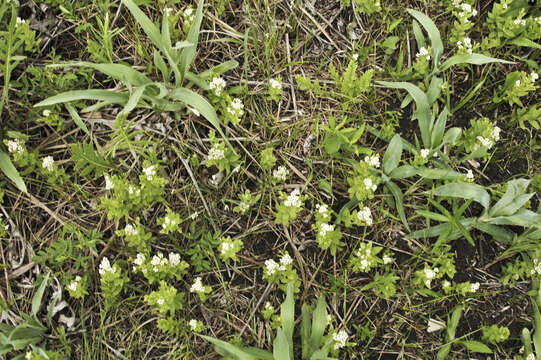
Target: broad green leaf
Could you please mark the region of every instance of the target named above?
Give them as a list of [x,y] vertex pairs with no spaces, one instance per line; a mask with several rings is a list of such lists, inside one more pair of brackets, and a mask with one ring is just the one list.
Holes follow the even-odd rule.
[[429,87],[426,93],[429,105],[432,105],[438,98],[440,96],[443,82],[443,79],[439,77],[435,76],[433,76],[430,83]]
[[414,35],[417,45],[418,48],[426,47],[426,41],[421,28],[420,28],[419,24],[415,19],[412,23],[413,31]]
[[541,49],[541,45],[529,39],[524,37],[521,37],[510,41],[511,44],[524,47],[528,47],[532,48]]
[[492,354],[493,352],[488,346],[480,342],[476,341],[460,341],[460,343],[466,347],[469,350],[473,352],[480,353],[488,354]]
[[293,339],[294,321],[294,285],[290,282],[287,286],[287,293],[285,301],[281,304],[281,311],[280,315],[281,325],[286,340],[289,345],[289,354],[291,359],[293,359],[293,344],[292,337]]
[[118,115],[117,117],[127,116],[131,111],[135,109],[140,102],[147,85],[144,85],[137,88],[131,92],[128,100],[125,105],[123,109]]
[[532,299],[531,303],[532,303],[534,314],[535,331],[533,335],[533,340],[535,348],[535,352],[538,354],[541,354],[541,316],[537,303],[535,299]]
[[331,135],[326,137],[324,143],[325,151],[330,155],[336,154],[340,149],[342,142],[341,138],[339,136],[335,135]]
[[476,222],[471,225],[475,228],[490,235],[497,241],[502,243],[511,245],[516,234],[505,229],[505,228],[495,225],[487,223],[481,222]]
[[451,169],[430,168],[422,167],[417,168],[417,172],[421,177],[430,179],[443,180],[456,180],[463,179],[464,175]]
[[525,209],[523,209],[512,215],[508,216],[503,216],[491,218],[488,221],[489,223],[497,225],[507,225],[529,227],[541,227],[541,214]]
[[107,75],[112,78],[133,86],[141,86],[152,81],[142,73],[128,66],[121,64],[113,64],[107,63],[99,64],[88,62],[75,62],[71,63],[57,65],[52,65],[52,67],[60,67],[58,66],[67,67],[77,66],[80,67],[88,67]]
[[462,315],[463,306],[462,305],[458,305],[454,309],[448,322],[447,331],[448,336],[448,340],[451,341],[455,339],[455,333]]
[[319,296],[316,308],[313,314],[312,327],[311,340],[310,338],[311,349],[319,349],[323,338],[324,332],[327,326],[327,317],[326,302],[324,296]]
[[310,311],[309,307],[304,303],[301,310],[301,316],[302,320],[301,325],[301,331],[302,353],[302,358],[304,359],[308,358],[308,355],[311,351],[310,341],[311,329],[310,315]]
[[457,182],[440,186],[434,190],[434,194],[438,196],[452,197],[456,198],[471,199],[479,203],[486,209],[489,207],[490,200],[490,196],[486,190],[482,186],[475,184],[463,182]]
[[287,338],[282,328],[278,328],[276,337],[273,344],[273,352],[274,360],[293,360],[289,350],[289,343]]
[[43,279],[41,283],[32,300],[32,315],[36,315],[41,305],[44,292],[48,283],[48,278],[49,280],[50,273],[47,273]]
[[522,342],[525,348],[524,355],[524,356],[528,356],[529,354],[533,353],[533,350],[531,344],[531,334],[528,328],[523,328],[521,335]]
[[489,211],[489,215],[493,217],[500,216],[506,216],[511,215],[518,211],[534,194],[525,194],[530,181],[526,179],[516,179],[507,182],[507,191],[502,197]]
[[434,64],[438,64],[440,58],[441,58],[444,49],[439,30],[434,23],[429,17],[422,13],[418,11],[411,9],[407,9],[408,13],[414,17],[425,29],[431,41],[431,43],[434,53]]
[[83,100],[106,101],[113,104],[125,104],[128,100],[128,95],[125,93],[120,93],[107,90],[93,89],[88,90],[74,90],[58,94],[48,98],[34,105],[34,107],[39,107],[74,101]]
[[432,114],[429,105],[428,99],[425,93],[418,87],[410,83],[404,82],[397,82],[377,81],[377,83],[390,88],[399,89],[403,89],[407,91],[415,101],[417,107],[415,113],[415,115],[418,120],[420,130],[423,143],[426,147],[430,148],[430,138],[431,120]]
[[[425,229],[415,231],[405,236],[405,239],[419,239],[430,238],[439,236],[448,229],[448,227],[452,225],[448,223],[444,223]],[[459,221],[466,229],[470,229],[473,225],[472,224],[477,220],[474,218],[466,218]],[[450,241],[455,240],[461,237],[461,232],[457,229],[453,229],[446,240]]]
[[199,0],[198,6],[196,12],[194,21],[187,35],[186,40],[194,45],[194,46],[183,48],[180,54],[179,65],[182,78],[184,77],[192,63],[196,53],[200,30],[202,20],[203,0]]
[[389,181],[385,183],[385,185],[389,190],[393,196],[396,205],[396,209],[402,222],[407,230],[410,231],[410,230],[405,214],[403,203],[403,194],[400,188],[394,183]]
[[416,210],[416,214],[417,213],[422,216],[439,222],[449,222],[449,218],[441,214],[440,214],[425,210]]
[[390,174],[398,165],[400,161],[403,149],[402,142],[400,135],[395,134],[391,140],[383,158],[383,169],[385,174]]
[[154,64],[160,71],[162,75],[162,77],[164,81],[168,81],[171,74],[170,70],[167,66],[164,59],[162,57],[157,49],[154,49]]
[[88,129],[75,108],[71,103],[66,103],[65,106],[66,108],[70,114],[75,124],[88,135],[90,135],[90,133]]
[[444,136],[443,140],[443,144],[455,145],[462,131],[461,129],[457,127],[453,127],[453,128],[448,129]]
[[445,360],[447,357],[451,349],[451,344],[445,344],[445,345],[441,347],[437,354],[437,359],[440,360]]
[[461,54],[455,55],[450,58],[443,63],[439,71],[444,71],[448,69],[452,66],[459,64],[466,64],[464,63],[470,64],[479,65],[496,62],[507,64],[514,64],[514,62],[504,60],[490,57],[480,54],[475,53],[473,54]]
[[169,93],[169,98],[180,101],[190,107],[195,109],[204,116],[219,133],[226,140],[226,137],[221,128],[218,117],[214,109],[207,100],[200,95],[196,93],[191,90],[184,88],[178,88]]
[[0,150],[0,168],[5,175],[15,184],[20,191],[27,193],[27,189],[25,184],[19,173],[13,164],[9,156],[4,152]]
[[431,131],[431,144],[433,148],[437,148],[442,142],[444,138],[445,129],[447,120],[447,118],[450,114],[447,106],[446,105],[439,115],[436,121],[433,126],[433,128]]
[[237,360],[258,360],[260,359],[244,351],[240,348],[236,346],[215,338],[203,335],[197,335],[210,342],[214,345],[216,349],[219,349],[226,354],[232,356]]
[[229,60],[222,63],[202,72],[198,74],[199,76],[203,78],[207,78],[211,75],[220,75],[226,72],[234,69],[238,67],[239,63],[235,60]]
[[395,168],[389,175],[391,178],[396,179],[403,179],[411,177],[417,175],[417,169],[414,167],[410,165],[402,165],[402,166]]

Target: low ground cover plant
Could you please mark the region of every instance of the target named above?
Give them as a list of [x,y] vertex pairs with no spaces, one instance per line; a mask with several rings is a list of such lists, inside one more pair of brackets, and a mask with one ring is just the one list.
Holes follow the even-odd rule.
[[61,0],[30,2],[7,0],[0,4],[0,123],[0,242],[2,282],[0,289],[0,357],[19,359],[293,359],[419,358],[426,359],[537,359],[541,353],[541,202],[541,145],[539,133],[539,63],[541,56],[541,2],[524,0],[412,2],[361,0],[321,2],[277,1],[225,2],[221,0],[177,1],[88,0],[75,3]]

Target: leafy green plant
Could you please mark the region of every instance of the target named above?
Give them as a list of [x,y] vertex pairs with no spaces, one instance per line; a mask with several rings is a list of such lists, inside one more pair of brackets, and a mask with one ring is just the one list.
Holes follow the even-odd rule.
[[[293,293],[294,285],[290,282],[287,287],[287,296],[281,306],[280,319],[280,325],[274,338],[273,353],[252,347],[240,347],[215,338],[203,335],[198,335],[213,344],[216,352],[221,355],[237,360],[291,360],[295,359],[293,342],[295,317],[294,312],[294,298]],[[320,296],[310,319],[310,309],[305,303],[302,308],[301,337],[302,351],[300,355],[303,360],[313,360],[334,359],[328,354],[337,354],[339,349],[346,344],[347,334],[343,332],[325,336],[325,331],[328,325],[328,320],[325,297]]]

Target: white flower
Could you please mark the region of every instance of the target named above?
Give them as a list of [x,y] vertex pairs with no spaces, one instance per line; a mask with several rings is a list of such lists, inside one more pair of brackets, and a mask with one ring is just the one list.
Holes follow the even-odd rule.
[[280,262],[281,264],[286,266],[292,264],[293,260],[289,254],[285,254],[281,257]]
[[48,171],[48,172],[52,172],[54,169],[54,158],[51,156],[47,156],[43,158],[42,163],[42,167]]
[[138,234],[138,230],[132,225],[131,224],[127,224],[124,229],[125,235],[128,236],[134,236]]
[[219,97],[224,89],[226,85],[226,83],[224,79],[220,77],[214,77],[210,83],[209,86],[210,89],[214,90],[215,95]]
[[471,12],[472,8],[471,10],[471,5],[467,3],[463,3],[465,4],[461,4],[460,6],[462,10],[467,12]]
[[224,242],[221,243],[221,254],[224,255],[231,249],[233,249],[234,245],[229,242],[224,241]]
[[421,47],[416,55],[417,59],[418,58],[425,56],[427,60],[430,60],[430,56],[428,51],[425,47]]
[[514,22],[515,25],[520,25],[524,26],[526,25],[526,21],[522,19],[515,19]]
[[466,178],[468,179],[472,179],[474,178],[474,174],[473,174],[472,170],[468,170],[466,174]]
[[428,326],[427,331],[428,332],[430,333],[442,330],[443,329],[446,327],[445,323],[441,321],[435,319],[429,318],[427,326]]
[[270,78],[269,83],[270,87],[274,89],[281,90],[282,88],[282,84],[278,81],[275,79]]
[[[33,352],[29,351],[25,354],[25,359],[28,360],[32,359],[32,353]],[[9,1],[8,2],[9,4]]]
[[164,299],[163,298],[159,298],[157,301],[158,306],[159,305],[163,305],[164,303]]
[[152,181],[153,178],[156,174],[156,170],[154,166],[155,165],[152,165],[146,168],[143,168],[143,172],[146,176],[148,181]]
[[249,210],[250,206],[251,205],[247,203],[243,201],[239,203],[239,209],[242,214],[244,214]]
[[18,139],[14,139],[16,140],[8,140],[7,143],[8,151],[11,153],[16,153],[20,154],[24,152],[24,149],[22,141]]
[[26,21],[22,19],[19,17],[17,17],[16,20],[16,26],[20,25],[21,24],[25,24]]
[[234,98],[230,105],[227,106],[226,111],[232,115],[234,116],[241,117],[244,113],[244,106],[242,102],[239,98]]
[[194,293],[195,292],[200,293],[204,293],[205,292],[205,288],[202,282],[201,277],[196,277],[196,278],[190,289],[190,292]]
[[384,264],[389,264],[393,262],[393,258],[387,254],[385,254],[382,259]]
[[377,188],[377,185],[373,183],[373,182],[371,178],[365,178],[363,181],[364,184],[367,190],[370,190],[374,192]]
[[279,264],[274,261],[273,259],[270,259],[265,261],[265,270],[267,274],[267,276],[270,276],[274,274],[279,268]]
[[328,206],[325,204],[319,205],[321,204],[317,204],[316,207],[317,210],[320,215],[325,219],[326,219],[329,217],[328,210]]
[[68,285],[68,289],[72,291],[72,292],[76,292],[79,284],[79,282],[81,279],[81,277],[80,276],[76,276],[76,278]]
[[279,166],[278,169],[274,170],[273,173],[273,177],[276,179],[280,181],[284,181],[286,180],[289,173],[289,170],[284,166]]
[[47,109],[45,110],[43,110],[42,115],[45,117],[49,117],[51,113],[51,111]]
[[116,271],[116,267],[111,267],[109,259],[106,257],[104,257],[99,267],[99,273],[100,275],[104,275],[107,272],[115,273]]
[[541,16],[537,17],[533,19],[539,24],[541,24]]
[[530,353],[526,358],[526,360],[535,360],[535,355],[532,353]]
[[366,225],[370,226],[374,223],[373,222],[371,211],[370,208],[369,208],[365,206],[357,213],[357,217],[362,223],[366,223]]
[[446,280],[445,279],[442,283],[442,288],[449,288],[451,285],[450,281]]
[[288,207],[301,207],[302,203],[300,197],[300,190],[298,189],[294,189],[289,195],[285,201],[284,200],[284,205]]
[[320,231],[319,234],[322,238],[323,237],[325,236],[327,232],[332,231],[334,231],[334,225],[331,225],[326,223],[322,223],[320,227]]
[[517,87],[519,87],[521,84],[520,78],[519,80],[516,80],[515,85]]
[[269,301],[267,301],[264,306],[264,307],[266,310],[270,310],[274,311],[274,307],[272,305]]
[[359,57],[359,54],[357,53],[356,53],[352,54],[352,56],[353,60],[357,61]]
[[425,268],[424,270],[425,276],[428,280],[431,280],[435,278],[438,271],[438,269],[436,268],[433,270],[429,268]]
[[217,143],[213,145],[209,151],[207,159],[207,161],[218,161],[225,158],[225,152],[224,150],[219,148],[221,146]]
[[507,4],[503,4],[502,7],[503,9],[507,9],[508,5]]
[[335,350],[345,347],[348,337],[349,337],[346,331],[345,330],[341,330],[337,333],[333,333],[332,337],[335,342],[334,347]]
[[135,265],[140,266],[143,264],[146,259],[146,256],[144,254],[140,253],[138,253],[135,260],[133,261]]
[[180,254],[176,253],[169,253],[169,261],[170,265],[174,267],[180,264]]
[[193,319],[192,318],[189,322],[189,325],[192,330],[192,331],[196,331],[198,323],[197,320]]
[[474,283],[472,283],[471,286],[470,290],[473,294],[474,293],[478,291],[480,287],[480,283],[478,282]]
[[500,135],[501,129],[497,126],[495,126],[492,131],[491,135],[494,141],[499,141],[500,139]]
[[539,78],[539,77],[538,73],[534,72],[533,71],[530,75],[533,83],[534,82]]
[[108,175],[104,175],[105,183],[105,188],[106,190],[110,190],[114,188],[114,184],[113,183]]
[[487,147],[489,149],[493,146],[493,142],[492,141],[481,136],[477,136],[477,140],[482,144],[480,145]]
[[429,156],[430,150],[425,148],[426,149],[421,149],[420,152],[420,156],[425,159]]
[[365,157],[364,161],[369,165],[375,168],[379,168],[380,166],[380,160],[378,155],[376,154],[377,155],[367,156]]
[[166,8],[165,9],[165,13],[167,16],[171,16],[171,14],[173,11],[173,9],[168,7]]

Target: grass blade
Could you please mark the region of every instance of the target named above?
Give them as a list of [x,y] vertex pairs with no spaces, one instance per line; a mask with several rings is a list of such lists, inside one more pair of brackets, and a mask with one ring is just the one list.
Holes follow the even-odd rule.
[[184,77],[189,68],[192,63],[196,53],[202,19],[203,0],[200,0],[196,11],[194,23],[192,25],[188,33],[187,37],[187,41],[194,45],[190,47],[183,48],[180,54],[179,67],[180,65],[180,73],[183,80]]
[[514,64],[514,62],[509,61],[490,57],[480,54],[475,53],[473,54],[461,54],[455,55],[450,58],[443,63],[439,71],[444,71],[448,69],[452,66],[460,64],[468,64],[479,65],[496,62],[507,64]]
[[32,307],[31,311],[33,316],[36,316],[42,303],[42,299],[49,279],[50,273],[47,273],[43,279],[37,291],[32,300]]
[[206,340],[210,342],[214,345],[216,350],[221,350],[222,353],[226,353],[222,355],[230,355],[234,357],[234,359],[241,360],[258,360],[258,358],[247,353],[240,348],[236,346],[215,338],[203,335],[198,335]]
[[407,230],[410,231],[410,229],[406,218],[404,209],[403,204],[403,194],[399,187],[394,183],[389,181],[390,182],[385,183],[385,185],[389,190],[392,194],[395,200],[396,208],[397,211],[402,222]]
[[411,9],[407,9],[407,12],[415,18],[425,29],[431,41],[431,43],[434,53],[434,64],[437,65],[443,53],[444,48],[442,42],[440,33],[438,29],[434,23],[429,17],[422,13],[418,11]]
[[74,101],[83,100],[105,101],[110,103],[119,104],[124,104],[128,99],[127,94],[114,92],[107,90],[92,89],[88,90],[78,90],[70,91],[58,94],[54,96],[48,98],[34,105],[34,107],[39,107],[46,106]]

